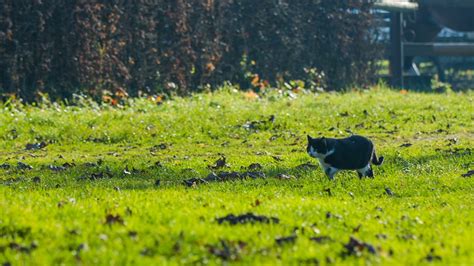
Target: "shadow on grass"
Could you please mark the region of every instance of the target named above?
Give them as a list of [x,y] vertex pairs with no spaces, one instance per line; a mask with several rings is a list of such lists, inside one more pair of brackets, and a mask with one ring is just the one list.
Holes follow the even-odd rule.
[[[8,177],[0,181],[0,185],[13,186],[28,186],[49,189],[83,185],[92,186],[101,186],[123,190],[145,190],[184,187],[199,187],[211,184],[231,182],[244,182],[248,180],[268,180],[270,184],[280,184],[270,180],[300,180],[304,178],[325,178],[324,174],[315,160],[309,159],[304,163],[292,166],[272,166],[264,167],[254,162],[254,167],[244,166],[230,168],[224,167],[217,169],[210,169],[205,167],[187,168],[170,167],[165,165],[157,164],[136,168],[124,166],[119,163],[103,162],[93,164],[67,165],[54,166],[50,165],[40,165],[30,170],[20,170],[13,166],[9,169],[0,169],[0,173]],[[395,154],[386,154],[384,165],[380,167],[374,167],[375,177],[399,173],[403,175],[407,173],[417,174],[421,171],[437,171],[459,161],[459,166],[464,172],[470,165],[467,161],[472,154],[470,147],[461,149],[449,149],[436,151],[428,155],[405,157]],[[356,173],[348,175],[343,174],[349,178],[357,178]],[[431,169],[423,170],[425,166],[431,164]],[[36,177],[40,177],[40,182],[37,182]]]

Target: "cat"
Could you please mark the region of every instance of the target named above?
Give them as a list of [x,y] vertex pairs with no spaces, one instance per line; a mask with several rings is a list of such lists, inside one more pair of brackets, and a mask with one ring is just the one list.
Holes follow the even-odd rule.
[[308,135],[308,142],[307,151],[310,156],[319,160],[321,166],[328,177],[333,180],[336,173],[342,170],[357,170],[359,178],[366,176],[372,178],[374,177],[371,167],[371,163],[375,165],[380,165],[384,162],[384,157],[377,158],[372,141],[362,136],[355,135],[342,139],[327,138],[323,137],[319,138],[313,138]]

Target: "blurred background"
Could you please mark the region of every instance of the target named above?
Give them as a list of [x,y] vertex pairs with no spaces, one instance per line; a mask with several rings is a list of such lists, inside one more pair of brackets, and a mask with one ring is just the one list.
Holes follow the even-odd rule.
[[[391,84],[389,63],[393,52],[393,40],[390,36],[393,14],[402,14],[402,41],[428,43],[432,42],[463,43],[472,44],[474,40],[474,1],[390,1],[314,0],[310,1],[260,0],[195,0],[79,1],[43,0],[23,1],[3,0],[0,12],[0,93],[3,99],[17,97],[31,102],[43,97],[59,100],[68,99],[77,94],[87,95],[95,99],[149,95],[187,95],[193,92],[211,90],[225,84],[234,84],[240,88],[261,91],[272,87],[321,91],[365,88],[382,80]],[[474,56],[404,56],[403,65],[407,80],[422,80],[405,84],[410,89],[431,90],[439,87],[456,90],[474,89]]]

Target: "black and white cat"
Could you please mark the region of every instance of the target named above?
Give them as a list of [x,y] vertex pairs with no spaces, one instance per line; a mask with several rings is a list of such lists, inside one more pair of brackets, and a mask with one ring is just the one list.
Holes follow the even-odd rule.
[[330,179],[334,179],[334,175],[341,170],[355,170],[358,172],[359,178],[366,176],[373,178],[373,172],[371,168],[371,163],[375,165],[381,165],[384,159],[383,157],[377,158],[373,143],[368,139],[362,136],[354,135],[347,138],[341,139],[327,138],[323,137],[319,138],[313,138],[308,135],[308,142],[307,151],[310,156],[318,159],[325,173]]

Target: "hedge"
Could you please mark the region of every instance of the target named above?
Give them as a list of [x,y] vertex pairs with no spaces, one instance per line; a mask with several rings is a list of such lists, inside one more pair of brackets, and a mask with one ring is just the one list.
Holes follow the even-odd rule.
[[366,85],[371,79],[378,48],[374,38],[374,21],[370,12],[371,1],[333,0],[315,0],[301,1],[279,0],[177,0],[95,1],[77,0],[73,1],[55,0],[3,0],[0,16],[0,94],[16,94],[27,100],[34,100],[38,93],[46,93],[55,98],[67,98],[76,93],[81,93],[98,96],[105,90],[136,95],[140,93],[169,93],[186,94],[203,88],[207,84],[218,85],[228,81],[248,87],[258,74],[258,80],[273,83],[283,79],[308,79],[308,70],[315,69],[325,73],[327,89],[334,90],[342,89],[355,84]]

